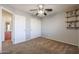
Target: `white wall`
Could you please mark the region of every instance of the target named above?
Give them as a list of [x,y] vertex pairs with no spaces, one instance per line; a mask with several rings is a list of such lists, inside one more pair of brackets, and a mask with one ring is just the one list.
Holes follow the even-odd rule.
[[79,30],[78,32],[78,48],[79,46]]
[[78,41],[78,48],[79,46],[79,30],[77,31]]
[[1,15],[2,17],[1,11],[2,13],[1,8],[0,6],[0,54],[2,49],[1,46],[2,48],[2,42],[1,44],[2,40],[2,30],[1,32],[2,24],[2,19]]
[[72,30],[74,29],[71,30],[67,29],[66,26],[66,21],[65,23],[66,19],[64,13],[65,12],[61,12],[53,15],[51,15],[47,17],[43,18],[42,23],[42,36],[45,37],[50,38],[50,39],[58,41],[63,42],[74,45],[78,45],[78,37],[77,30]]
[[[78,47],[79,45],[79,29],[77,30],[78,32]],[[78,19],[79,21],[79,16]],[[79,22],[78,25],[79,27]]]
[[41,20],[37,18],[31,18],[31,27],[30,25],[31,29],[31,39],[36,38],[41,36]]

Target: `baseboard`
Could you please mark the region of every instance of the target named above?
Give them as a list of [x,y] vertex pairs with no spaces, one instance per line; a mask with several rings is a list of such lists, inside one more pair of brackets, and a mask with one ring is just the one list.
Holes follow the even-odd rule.
[[31,39],[35,39],[33,38],[41,37],[41,35],[39,34],[37,35],[31,36],[30,40]]
[[57,42],[64,43],[65,44],[74,46],[79,47],[78,45],[76,45],[69,43],[62,41],[56,40],[48,37],[42,36],[44,38],[52,40]]

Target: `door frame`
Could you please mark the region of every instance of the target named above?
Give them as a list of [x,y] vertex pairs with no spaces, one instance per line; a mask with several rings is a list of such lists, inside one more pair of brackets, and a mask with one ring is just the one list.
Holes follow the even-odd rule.
[[[10,10],[4,7],[1,8],[1,13],[4,10],[12,14],[12,20],[11,21],[12,24],[11,25],[12,26],[12,30],[11,31],[12,31],[12,34],[11,34],[11,41],[12,41],[12,44],[14,42],[14,13]],[[3,31],[2,32],[3,33],[3,40],[2,41],[5,41],[5,35],[4,32],[5,32],[4,24],[5,23],[4,21],[3,18],[2,18],[2,27],[3,27]],[[2,16],[2,17],[4,17]]]

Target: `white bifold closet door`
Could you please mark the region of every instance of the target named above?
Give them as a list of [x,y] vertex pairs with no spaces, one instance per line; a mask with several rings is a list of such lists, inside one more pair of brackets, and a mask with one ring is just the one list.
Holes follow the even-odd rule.
[[26,17],[21,15],[15,15],[15,20],[14,21],[15,27],[14,25],[15,29],[14,31],[15,37],[14,41],[15,43],[19,43],[25,41],[26,41]]

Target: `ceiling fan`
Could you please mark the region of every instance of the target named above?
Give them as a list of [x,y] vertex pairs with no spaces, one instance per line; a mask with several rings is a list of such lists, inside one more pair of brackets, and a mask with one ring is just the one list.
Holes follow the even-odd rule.
[[36,9],[32,9],[29,11],[36,11],[36,15],[35,13],[36,16],[41,15],[42,15],[46,16],[47,14],[47,12],[52,12],[54,10],[51,8],[44,8],[44,5],[42,3],[41,5],[37,5],[38,8]]

